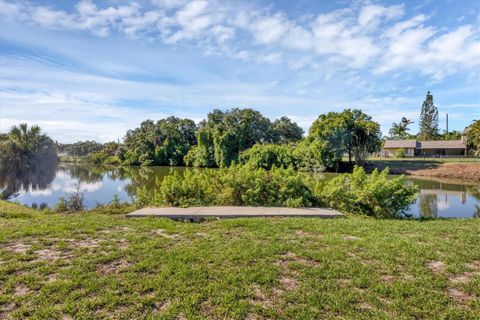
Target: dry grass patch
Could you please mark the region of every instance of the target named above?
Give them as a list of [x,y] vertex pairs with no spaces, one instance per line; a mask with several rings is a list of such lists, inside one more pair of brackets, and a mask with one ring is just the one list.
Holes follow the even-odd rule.
[[118,273],[131,265],[129,262],[124,259],[118,259],[120,260],[115,260],[109,263],[99,265],[97,269],[102,273],[107,274],[114,274]]
[[164,229],[158,229],[154,231],[154,234],[170,239],[175,239],[181,236],[177,234],[170,234]]
[[354,241],[361,240],[361,238],[359,237],[354,236],[350,235],[346,235],[348,236],[344,236],[343,239],[347,241]]
[[162,302],[154,303],[153,313],[162,313],[169,309],[172,305],[171,301],[167,300]]
[[294,278],[286,276],[282,276],[280,279],[280,283],[282,284],[283,288],[287,290],[287,291],[291,291],[296,290],[299,286],[299,281]]
[[0,247],[3,249],[19,254],[24,254],[31,249],[32,246],[28,244],[24,244],[23,242],[13,242],[15,243],[8,244],[4,246]]
[[255,285],[254,285],[252,289],[255,297],[253,302],[254,304],[258,304],[265,308],[268,308],[273,306],[273,295],[272,297],[265,294],[259,286]]
[[447,292],[448,296],[458,303],[464,303],[466,302],[474,299],[473,297],[458,289],[452,287],[448,287],[450,288],[447,288]]
[[275,264],[284,268],[288,268],[289,263],[292,262],[298,263],[304,266],[312,267],[316,267],[320,266],[320,263],[316,261],[299,257],[295,254],[291,252],[286,252],[286,253],[282,255],[280,260],[278,260]]
[[31,291],[26,285],[22,284],[17,284],[15,287],[14,291],[14,295],[17,296],[24,296],[30,293]]
[[435,273],[440,273],[444,271],[445,267],[445,263],[441,261],[429,261],[426,266],[431,271]]
[[91,249],[99,247],[99,241],[95,239],[83,239],[85,240],[80,240],[72,241],[71,244],[73,247],[78,248],[84,248]]

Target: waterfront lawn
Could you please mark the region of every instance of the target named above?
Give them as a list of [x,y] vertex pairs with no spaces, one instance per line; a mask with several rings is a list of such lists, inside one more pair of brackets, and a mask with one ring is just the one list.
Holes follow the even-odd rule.
[[337,219],[293,218],[259,218],[205,221],[201,223],[187,223],[155,218],[127,219],[122,215],[109,215],[96,212],[66,215],[46,214],[0,201],[0,318],[77,319],[121,318],[200,319],[313,319],[323,318],[402,319],[418,318],[431,319],[478,319],[480,315],[480,219],[423,221],[379,220],[355,217]]

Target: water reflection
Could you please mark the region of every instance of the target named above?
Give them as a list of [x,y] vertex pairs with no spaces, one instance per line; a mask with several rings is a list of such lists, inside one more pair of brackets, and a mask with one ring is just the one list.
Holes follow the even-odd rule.
[[[53,207],[61,196],[73,192],[78,184],[84,192],[87,207],[93,207],[98,203],[106,203],[112,200],[116,193],[122,201],[130,201],[136,197],[137,189],[142,188],[150,197],[154,197],[165,176],[175,171],[182,174],[187,170],[206,170],[177,167],[123,167],[117,168],[97,166],[68,165],[49,162],[47,163],[38,163],[27,168],[12,164],[0,167],[0,196],[4,199],[10,199],[30,206],[36,204],[46,205]],[[444,180],[408,178],[407,183],[418,186],[420,191],[416,203],[409,208],[408,214],[412,215],[432,218],[441,217],[480,217],[480,186],[467,183],[455,182],[448,182]],[[330,179],[337,174],[331,173],[326,173],[318,176],[319,179]]]
[[57,173],[58,161],[56,158],[41,158],[34,161],[32,160],[0,160],[0,199],[9,199],[15,196],[22,191],[35,192],[39,193],[46,189],[54,179]]
[[452,182],[439,179],[428,179],[410,178],[409,182],[418,186],[420,191],[416,204],[417,206],[417,212],[411,208],[410,213],[426,218],[449,217],[479,217],[480,190],[480,186],[476,185],[467,184],[460,182]]

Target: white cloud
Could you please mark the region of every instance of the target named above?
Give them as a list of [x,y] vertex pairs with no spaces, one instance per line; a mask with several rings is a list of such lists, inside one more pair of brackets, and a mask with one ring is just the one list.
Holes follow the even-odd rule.
[[[68,12],[26,2],[13,2],[0,0],[0,16],[10,20],[17,20],[46,27],[88,31],[99,37],[106,37],[113,33],[119,33],[131,38],[143,37],[149,40],[160,39],[168,44],[177,44],[181,42],[189,42],[202,48],[205,54],[222,54],[233,59],[251,59],[255,54],[244,54],[254,48],[259,51],[283,51],[283,57],[298,51],[310,54],[312,62],[304,68],[320,62],[357,69],[369,68],[378,73],[407,69],[420,72],[437,80],[456,71],[480,64],[479,50],[480,44],[477,30],[468,25],[461,25],[454,31],[445,31],[433,26],[423,26],[429,19],[422,13],[399,22],[405,14],[404,4],[387,6],[367,3],[354,4],[350,7],[294,20],[281,11],[274,12],[269,8],[248,5],[241,2],[233,4],[216,0],[154,0],[154,7],[133,2],[127,5],[110,6],[101,8],[91,0],[82,0],[75,5],[74,11]],[[254,60],[270,63],[269,57]],[[435,66],[424,69],[419,67],[430,64]],[[289,65],[298,65],[292,61]]]

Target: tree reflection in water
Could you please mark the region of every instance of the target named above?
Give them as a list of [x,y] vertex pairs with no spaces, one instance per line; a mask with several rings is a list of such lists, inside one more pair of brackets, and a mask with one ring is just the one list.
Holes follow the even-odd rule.
[[40,158],[33,160],[20,160],[4,159],[0,160],[0,199],[6,200],[16,195],[21,191],[33,191],[46,189],[51,183],[55,177],[58,165],[58,161],[57,158],[50,157],[48,158]]
[[437,194],[427,193],[425,193],[421,191],[419,195],[419,215],[424,218],[437,218],[438,216],[438,211]]

